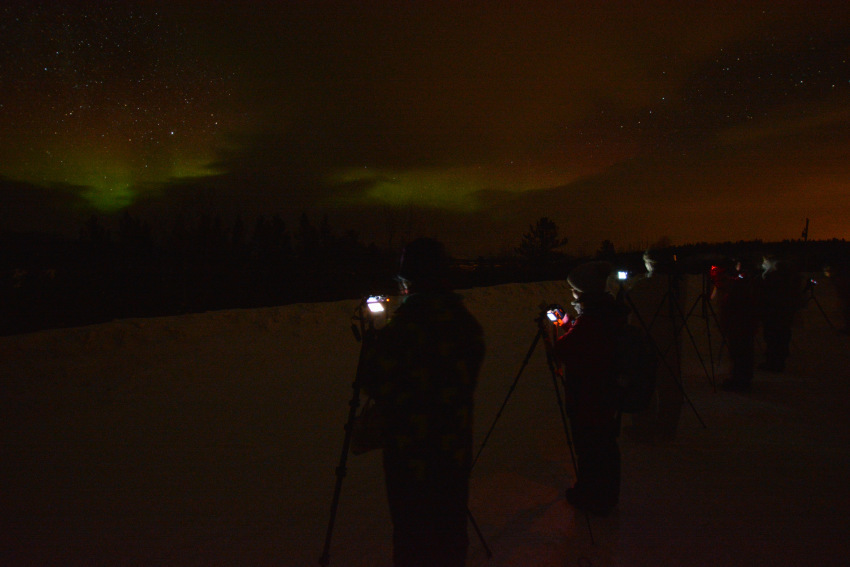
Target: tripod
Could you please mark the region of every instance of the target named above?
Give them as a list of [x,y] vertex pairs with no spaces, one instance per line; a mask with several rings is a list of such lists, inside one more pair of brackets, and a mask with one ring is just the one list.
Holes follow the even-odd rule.
[[[667,287],[648,325],[633,301],[631,295],[621,285],[618,297],[624,299],[635,316],[639,324],[646,334],[656,354],[662,362],[684,398],[703,427],[707,427],[684,388],[681,377],[681,350],[678,337],[683,328],[687,330],[689,336],[707,376],[708,372],[703,362],[694,338],[687,326],[687,320],[678,301],[678,291],[674,293],[674,283],[678,284],[677,276],[668,275]],[[670,319],[674,338],[666,351],[662,351],[652,336],[650,331],[665,305]],[[679,365],[678,369],[674,370],[667,358],[670,348],[675,348],[675,357]],[[681,325],[677,322],[676,316],[681,317]]]
[[[538,329],[531,344],[502,404],[485,436],[473,461],[472,468],[476,464],[493,431],[517,385],[541,338],[546,345],[547,364],[552,378],[561,419],[573,467],[577,475],[578,468],[564,400],[558,380],[558,373],[556,367],[556,362],[550,346],[549,333],[545,322],[549,321],[546,314],[560,308],[557,304],[546,307],[543,303],[541,312],[535,320]],[[591,543],[595,543],[589,517],[589,512],[584,512]]]
[[833,331],[838,332],[838,330],[827,315],[821,304],[815,295],[814,290],[817,283],[815,279],[809,279],[802,292],[804,303],[806,305],[812,301],[814,302],[830,327]]
[[332,500],[330,516],[327,528],[323,552],[318,563],[323,567],[327,567],[330,561],[329,552],[341,491],[343,479],[347,474],[346,464],[351,444],[353,425],[360,403],[361,379],[361,373],[363,365],[366,342],[374,335],[374,321],[370,318],[366,317],[365,312],[366,301],[364,300],[358,307],[352,319],[358,322],[352,324],[352,330],[356,339],[361,345],[355,378],[352,384],[352,397],[349,402],[348,418],[344,427],[345,432],[339,464],[335,470],[336,482]]
[[[716,312],[711,304],[709,291],[710,289],[709,278],[704,272],[702,275],[702,288],[700,293],[686,315],[682,315],[682,326],[686,329],[709,382],[716,391],[716,378],[713,353],[711,327],[710,322],[712,317],[717,327],[720,331],[722,341],[718,350],[721,352],[723,347],[727,342],[719,322]],[[710,376],[697,346],[694,338],[686,322],[698,305],[701,305],[701,315],[705,322],[711,371]]]

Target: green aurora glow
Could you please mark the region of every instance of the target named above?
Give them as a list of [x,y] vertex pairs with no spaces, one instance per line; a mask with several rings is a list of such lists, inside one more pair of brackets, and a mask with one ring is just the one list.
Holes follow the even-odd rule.
[[434,231],[474,249],[523,230],[544,214],[569,226],[571,243],[593,250],[604,238],[635,243],[665,235],[676,241],[796,237],[806,217],[823,237],[850,238],[848,189],[850,134],[850,3],[827,3],[814,10],[808,2],[734,3],[724,7],[662,3],[536,2],[483,7],[473,3],[407,3],[393,7],[346,2],[260,3],[250,11],[237,2],[195,5],[177,0],[166,5],[110,3],[95,11],[76,3],[8,3],[0,11],[0,177],[24,183],[9,185],[6,216],[19,231],[45,227],[89,210],[111,213],[134,207],[155,214],[171,212],[175,203],[222,208],[222,213],[275,215],[296,218],[302,212],[332,211],[378,227],[384,217],[416,208],[423,231]]

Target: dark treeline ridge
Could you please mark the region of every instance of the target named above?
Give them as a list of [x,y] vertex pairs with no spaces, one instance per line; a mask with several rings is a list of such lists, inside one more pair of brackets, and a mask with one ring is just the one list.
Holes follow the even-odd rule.
[[[167,234],[154,234],[147,223],[126,212],[108,229],[103,218],[93,216],[81,227],[78,239],[40,234],[0,233],[0,335],[19,334],[52,328],[89,325],[124,318],[165,316],[224,309],[267,307],[294,303],[356,299],[372,294],[396,294],[393,277],[397,268],[399,251],[362,243],[356,231],[338,232],[323,216],[316,225],[303,213],[296,227],[289,227],[279,216],[257,217],[249,225],[238,218],[227,227],[219,217],[202,216],[189,220],[178,218]],[[590,258],[573,257],[555,250],[567,241],[557,236],[557,227],[546,218],[523,237],[513,255],[455,261],[452,284],[458,289],[511,283],[564,279],[573,266]],[[672,247],[684,272],[699,273],[719,255],[749,258],[755,263],[765,251],[793,257],[802,271],[819,271],[824,264],[849,255],[845,240],[821,241],[703,243]],[[636,273],[642,270],[641,250],[616,254],[613,244],[606,240],[594,255]],[[550,231],[541,238],[536,229],[542,226]]]
[[336,233],[323,218],[317,226],[303,214],[297,227],[291,229],[277,216],[256,218],[249,227],[239,219],[226,227],[219,217],[201,216],[189,222],[179,217],[167,234],[153,234],[149,225],[126,212],[114,227],[107,229],[105,219],[93,216],[81,227],[78,239],[36,234],[0,233],[0,275],[2,334],[15,334],[48,328],[91,324],[122,318],[163,316],[232,308],[251,308],[299,302],[325,301],[355,297],[378,285],[381,275],[390,273],[398,259],[374,246],[362,244],[355,232]]

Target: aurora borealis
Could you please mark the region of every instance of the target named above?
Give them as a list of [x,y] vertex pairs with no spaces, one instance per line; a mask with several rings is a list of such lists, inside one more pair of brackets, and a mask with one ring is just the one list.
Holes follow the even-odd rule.
[[400,2],[284,2],[210,3],[175,1],[126,3],[14,2],[0,9],[0,178],[0,230],[59,229],[64,217],[132,210],[155,216],[194,204],[247,215],[330,211],[343,223],[379,240],[389,224],[407,223],[409,231],[440,236],[461,253],[487,252],[515,244],[527,226],[540,216],[554,217],[573,247],[593,250],[604,238],[635,247],[666,235],[675,242],[797,238],[806,218],[812,218],[812,238],[850,238],[850,7],[844,2],[719,2],[696,6],[672,2],[526,2],[518,3]]
[[218,109],[227,98],[227,77],[204,68],[188,47],[178,26],[168,24],[158,12],[107,4],[83,10],[73,4],[51,3],[34,4],[16,3],[3,9],[3,71],[6,94],[3,103],[3,175],[45,185],[64,184],[80,187],[82,196],[98,210],[109,211],[129,206],[143,186],[177,177],[205,174],[212,156],[208,151],[216,144],[223,126]]

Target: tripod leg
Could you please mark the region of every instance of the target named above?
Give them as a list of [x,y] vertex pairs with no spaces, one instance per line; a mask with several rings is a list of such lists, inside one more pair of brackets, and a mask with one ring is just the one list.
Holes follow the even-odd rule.
[[353,395],[349,403],[349,412],[348,419],[345,426],[345,433],[342,451],[339,464],[336,470],[336,482],[332,500],[330,516],[327,528],[323,552],[319,562],[320,566],[327,567],[329,564],[329,554],[336,515],[340,498],[342,485],[343,480],[347,473],[347,460],[350,448],[352,432],[352,427],[360,402],[360,393],[359,370],[362,363],[363,350],[361,346],[360,362],[358,364],[358,375],[353,384]]
[[[677,337],[673,344],[669,345],[662,354],[659,347],[655,345],[656,351],[660,353],[661,357],[689,404],[693,408],[691,401],[685,392],[681,379],[681,349],[678,341],[678,337],[684,327],[687,331],[688,335],[707,378],[713,386],[715,382],[714,375],[713,358],[710,356],[712,370],[710,376],[697,345],[695,339],[688,326],[687,322],[700,300],[705,294],[700,295],[691,307],[686,316],[677,298],[679,293],[673,293],[673,276],[670,276],[668,288],[656,312],[656,316],[665,302],[668,304],[669,312],[673,327],[674,336]],[[674,374],[667,360],[667,355],[674,346],[676,359],[679,363],[680,372]],[[630,306],[637,316],[647,335],[651,337],[649,328],[642,319],[631,299]],[[709,343],[709,353],[711,353],[710,331],[708,335]],[[676,315],[681,319],[681,326],[676,322]]]
[[566,441],[576,476],[578,476],[578,470],[576,458],[569,425],[569,421],[563,397],[558,382],[557,374],[552,357],[547,352],[547,362],[549,366],[553,382],[555,393]]
[[838,330],[829,318],[826,313],[819,301],[815,295],[812,288],[810,291],[810,299],[814,301],[819,310],[828,324],[833,331],[838,332]]
[[630,297],[626,296],[630,307],[644,331],[650,339],[650,343],[652,344],[656,354],[660,359],[673,377],[683,396],[688,403],[698,420],[705,429],[707,427],[686,392],[680,379],[675,379],[678,375],[670,366],[666,358],[666,353],[662,352],[660,348],[652,338],[648,331],[643,319]]
[[[711,368],[711,382],[716,393],[716,375],[714,362],[711,330],[710,321],[708,315],[708,308],[710,308],[710,304],[707,299],[704,293],[700,296],[703,302],[703,317],[705,321],[706,329],[706,336],[708,344],[709,359]],[[721,342],[721,351],[723,346],[723,342]]]
[[[718,359],[722,358],[723,347],[727,345],[727,340],[719,321],[718,317],[711,304],[709,291],[710,287],[708,277],[704,273],[703,278],[702,291],[687,314],[683,317],[684,325],[688,321],[697,305],[701,305],[702,317],[705,321],[706,327],[706,334],[709,350],[709,360],[711,368],[711,372],[709,380],[716,390],[716,375],[715,368],[714,351],[712,343],[712,338],[710,320],[709,315],[715,322],[715,324],[721,335],[721,343],[718,349],[719,356]],[[705,364],[700,361],[705,369]]]
[[[569,421],[563,397],[562,397],[557,375],[554,358],[553,354],[547,348],[547,362],[552,378],[566,439],[567,444],[576,476],[578,480],[578,466],[569,425]],[[589,513],[586,509],[584,514],[591,544],[595,544]]]
[[[534,351],[541,337],[541,333],[539,331],[535,336],[532,342],[517,374],[510,388],[508,393],[494,419],[470,467],[470,473],[476,464],[500,417],[516,387],[518,382]],[[486,552],[488,558],[492,558],[492,553],[485,540],[469,508],[467,508],[468,516],[473,527]]]
[[514,380],[510,387],[509,391],[491,425],[474,459],[470,470],[475,466],[500,417],[516,387],[519,380],[533,353],[541,337],[541,333],[539,330],[533,340],[530,347]]
[[[680,333],[683,329],[686,330],[699,362],[703,369],[707,379],[712,386],[715,386],[713,355],[711,344],[711,337],[708,318],[705,309],[706,295],[700,294],[686,315],[678,304],[677,305],[679,314],[681,318],[681,323],[676,331]],[[703,316],[706,321],[706,331],[709,344],[709,358],[712,370],[710,372],[698,347],[695,339],[689,327],[687,322],[696,307],[702,301],[703,309]]]
[[492,558],[493,556],[492,552],[487,544],[479,527],[476,521],[468,507],[467,509],[468,517],[484,549],[488,559]]
[[[705,303],[706,309],[711,316],[715,323],[720,333],[722,341],[719,350],[722,350],[723,346],[728,345],[728,342],[722,326],[720,324],[719,318],[713,307],[708,299],[706,297]],[[707,320],[708,325],[708,317]]]
[[329,554],[336,515],[340,498],[343,479],[347,474],[347,461],[350,450],[354,423],[360,403],[361,381],[365,359],[366,345],[369,336],[366,331],[372,332],[374,328],[370,322],[368,326],[363,313],[363,305],[361,304],[357,317],[360,326],[353,324],[352,329],[356,339],[361,344],[355,377],[352,386],[352,396],[349,402],[349,410],[347,420],[344,428],[345,432],[339,464],[336,469],[336,482],[333,495],[329,520],[322,555],[319,560],[319,564],[323,567],[328,567],[330,559]]
[[709,323],[706,317],[707,335],[709,343],[709,357],[712,367],[712,371],[710,374],[703,357],[698,348],[695,338],[690,330],[686,319],[684,319],[684,315],[680,313],[683,317],[681,326],[687,333],[697,355],[699,361],[710,384],[716,389],[713,368],[713,356],[711,348]]

